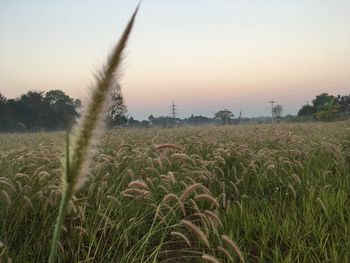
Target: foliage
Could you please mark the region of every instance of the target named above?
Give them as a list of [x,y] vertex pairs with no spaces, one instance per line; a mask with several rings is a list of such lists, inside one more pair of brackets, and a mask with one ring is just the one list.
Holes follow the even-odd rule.
[[152,115],[150,115],[148,119],[152,127],[160,127],[164,128],[169,127],[173,127],[182,120],[178,119],[180,118],[175,118],[167,116],[163,116],[155,117]]
[[280,119],[282,115],[283,109],[282,105],[275,105],[277,106],[273,107],[273,112],[274,116],[278,119]]
[[75,117],[77,117],[81,104],[80,100],[76,99],[75,100],[66,95],[62,90],[51,90],[47,92],[29,91],[16,99],[7,99],[1,95],[0,108],[0,131],[11,131],[18,130],[23,131],[25,130],[30,131],[63,129],[69,127],[72,123]]
[[313,105],[316,109],[317,112],[322,111],[323,108],[327,103],[334,102],[334,96],[327,93],[323,93],[321,94],[316,96],[316,98],[312,100]]
[[190,117],[184,120],[185,123],[191,125],[202,125],[209,124],[214,121],[213,120],[213,119],[200,115],[198,116],[194,116],[193,113]]
[[308,104],[307,104],[303,106],[302,107],[298,112],[298,116],[300,117],[307,116],[311,116],[315,114],[316,113],[316,109],[315,107]]
[[120,126],[125,124],[127,121],[127,109],[125,104],[123,95],[121,91],[121,88],[118,82],[115,82],[114,87],[111,92],[111,98],[108,106],[107,117],[107,125],[110,127]]
[[326,93],[321,94],[316,96],[316,98],[312,100],[313,105],[305,104],[299,111],[297,116],[302,117],[308,116],[309,117],[313,116],[316,120],[327,121],[333,121],[342,116],[350,117],[350,96],[344,96],[338,95],[337,97],[330,95]]
[[215,115],[214,119],[219,120],[221,121],[222,125],[226,125],[230,123],[232,117],[234,116],[231,111],[230,111],[226,109],[222,110],[218,111],[220,112],[215,113]]

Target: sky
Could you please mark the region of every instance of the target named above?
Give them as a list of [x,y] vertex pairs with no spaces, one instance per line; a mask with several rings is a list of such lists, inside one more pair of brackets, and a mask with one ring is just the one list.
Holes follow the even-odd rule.
[[[350,0],[147,0],[143,0],[127,50],[122,72],[121,86],[130,115],[137,119],[146,119],[151,113],[155,116],[170,115],[170,105],[173,101],[177,106],[178,117],[186,117],[192,114],[212,117],[219,110],[227,108],[237,116],[241,110],[243,116],[268,116],[271,112],[270,98],[283,106],[285,114],[296,114],[299,108],[322,92],[350,95]],[[0,0],[0,92],[8,98],[14,98],[29,90],[47,91],[53,89],[61,89],[72,97],[87,100],[94,80],[94,75],[104,63],[138,2],[133,0]]]

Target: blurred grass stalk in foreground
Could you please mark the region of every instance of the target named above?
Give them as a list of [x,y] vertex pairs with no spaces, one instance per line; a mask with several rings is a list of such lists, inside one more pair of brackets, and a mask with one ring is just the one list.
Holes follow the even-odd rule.
[[93,154],[94,146],[100,139],[101,129],[103,126],[105,111],[111,87],[118,78],[118,70],[122,62],[123,52],[132,29],[139,6],[137,6],[122,35],[118,43],[112,52],[107,62],[107,64],[97,76],[95,87],[92,94],[91,99],[83,115],[76,125],[73,132],[71,143],[69,135],[67,134],[65,158],[64,163],[65,169],[63,177],[64,183],[63,192],[53,238],[49,260],[49,263],[53,263],[56,255],[61,230],[66,213],[69,201],[72,196],[83,184],[86,181],[89,165]]

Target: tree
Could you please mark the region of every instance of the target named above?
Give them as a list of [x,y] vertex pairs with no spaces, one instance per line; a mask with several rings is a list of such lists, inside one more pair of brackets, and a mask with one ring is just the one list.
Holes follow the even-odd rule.
[[77,113],[80,113],[81,110],[83,106],[82,107],[82,103],[80,99],[74,99],[73,103],[74,105],[74,107]]
[[5,104],[7,100],[5,96],[3,96],[0,92],[0,105],[4,105]]
[[2,127],[2,128],[6,126],[7,118],[8,118],[7,109],[7,101],[6,97],[4,97],[0,92],[0,127]]
[[15,111],[17,111],[19,119],[19,122],[23,123],[27,127],[32,130],[37,130],[43,127],[45,127],[45,123],[50,122],[51,118],[50,117],[50,109],[49,105],[45,102],[44,97],[44,93],[40,91],[29,91],[26,93],[21,95],[18,101],[17,100],[18,104],[14,105],[15,107]]
[[78,115],[77,108],[81,104],[80,100],[75,100],[71,98],[62,91],[60,90],[51,90],[45,94],[45,102],[49,104],[51,109],[51,118],[55,120],[55,124],[51,125],[55,128],[64,128],[68,125],[71,125],[73,121]]
[[227,125],[233,116],[234,116],[231,111],[230,111],[226,109],[220,111],[216,113],[215,112],[215,116],[214,119],[221,120],[222,124],[223,125]]
[[273,109],[273,113],[276,118],[279,119],[280,119],[283,111],[283,109],[282,105],[276,105]]
[[207,124],[213,121],[209,118],[201,115],[197,116],[194,116],[193,114],[186,120],[187,124],[196,125],[200,125]]
[[135,127],[139,125],[140,123],[140,121],[136,120],[131,116],[127,121],[128,126],[131,127]]
[[319,120],[330,121],[335,119],[339,116],[339,113],[346,113],[346,114],[350,112],[350,100],[349,96],[341,96],[339,95],[336,97],[327,93],[323,93],[316,96],[316,98],[312,100],[313,105],[305,105],[299,110],[298,115],[299,117],[306,116],[312,116]]
[[7,99],[2,95],[0,93],[0,130],[5,131],[22,130],[29,130],[33,131],[42,129],[47,130],[62,129],[67,127],[78,115],[77,109],[79,105],[81,106],[80,100],[75,100],[66,95],[62,90],[52,90],[46,93],[39,91],[29,91],[16,99]]
[[329,93],[323,93],[321,94],[316,96],[316,98],[312,101],[313,105],[316,109],[316,111],[321,111],[322,109],[326,104],[326,103],[335,102],[335,97],[332,95],[327,94]]
[[338,95],[336,99],[337,100],[337,104],[339,105],[338,111],[344,113],[349,113],[350,111],[350,95],[348,96],[344,96]]
[[301,109],[298,111],[298,115],[299,117],[310,116],[314,115],[316,113],[316,109],[315,107],[308,104],[304,105],[303,105]]
[[123,96],[122,94],[120,85],[116,82],[115,84],[115,88],[112,90],[110,103],[109,103],[107,115],[107,121],[110,126],[113,126],[125,124],[127,121],[127,116],[126,118],[127,110],[126,105],[125,105]]
[[335,97],[331,96],[333,97],[322,106],[320,111],[318,111],[315,115],[317,119],[322,120],[333,121],[336,116],[338,112],[339,105],[337,103],[335,99]]
[[155,119],[153,115],[151,114],[148,118],[150,125],[154,125],[153,124],[154,119]]

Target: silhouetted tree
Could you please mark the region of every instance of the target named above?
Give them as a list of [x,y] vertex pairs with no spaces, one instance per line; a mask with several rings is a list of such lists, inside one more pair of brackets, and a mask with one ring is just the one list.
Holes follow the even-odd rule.
[[4,105],[5,104],[7,100],[5,96],[3,96],[0,92],[0,105]]
[[115,87],[111,94],[110,104],[108,108],[107,121],[110,126],[115,126],[125,124],[127,121],[126,113],[127,115],[127,110],[121,90],[120,86],[116,81],[115,86]]
[[274,116],[278,119],[280,119],[283,111],[283,109],[282,105],[276,105],[273,109]]
[[78,116],[77,109],[79,105],[80,100],[75,100],[71,98],[62,91],[60,90],[51,90],[45,94],[45,102],[50,105],[50,110],[51,117],[55,120],[55,124],[50,126],[52,126],[55,128],[64,128],[68,125],[71,125],[72,121]]
[[311,116],[315,114],[316,113],[316,109],[315,107],[308,104],[307,104],[303,106],[302,107],[298,112],[298,116],[300,117],[307,116]]
[[333,97],[328,101],[326,101],[322,107],[320,109],[315,115],[315,116],[317,119],[322,120],[333,121],[336,116],[337,115],[339,106],[335,98],[335,97],[331,96]]
[[339,106],[338,111],[344,113],[349,113],[350,111],[350,95],[348,96],[344,96],[338,95],[336,99]]
[[339,117],[344,118],[348,118],[350,111],[350,96],[343,96],[339,95],[336,97],[327,93],[323,93],[316,96],[316,98],[312,100],[312,105],[305,105],[299,110],[298,115],[300,117],[307,116],[311,116],[318,120],[322,120],[331,121],[336,119]]
[[0,97],[0,131],[22,130],[29,130],[33,131],[42,129],[47,130],[59,129],[66,128],[78,114],[77,112],[77,108],[81,104],[80,100],[75,100],[66,95],[63,91],[57,90],[52,90],[47,93],[35,91],[29,91],[16,99],[6,99],[2,94]]
[[148,117],[148,119],[150,123],[150,125],[153,125],[154,117],[152,114]]
[[231,111],[230,111],[226,109],[220,111],[216,113],[215,114],[214,120],[215,119],[221,120],[222,124],[223,125],[227,125],[233,116],[234,116]]
[[321,94],[316,96],[316,98],[312,100],[313,105],[316,109],[316,111],[321,111],[322,109],[326,104],[326,103],[335,102],[335,97],[332,95],[327,94],[329,93],[323,93]]
[[197,116],[195,116],[192,114],[186,121],[187,124],[196,125],[200,125],[207,124],[213,121],[212,120],[212,119],[201,115]]
[[20,122],[24,124],[28,129],[33,130],[38,130],[45,127],[47,123],[52,121],[51,117],[51,113],[52,109],[50,109],[49,104],[45,102],[44,97],[44,93],[36,91],[29,91],[26,93],[21,95],[18,101],[19,118]]
[[0,127],[4,127],[6,126],[7,116],[6,117],[7,113],[7,100],[5,96],[3,96],[0,92]]
[[130,127],[135,127],[139,126],[140,122],[141,121],[136,120],[131,116],[127,121],[127,125]]

